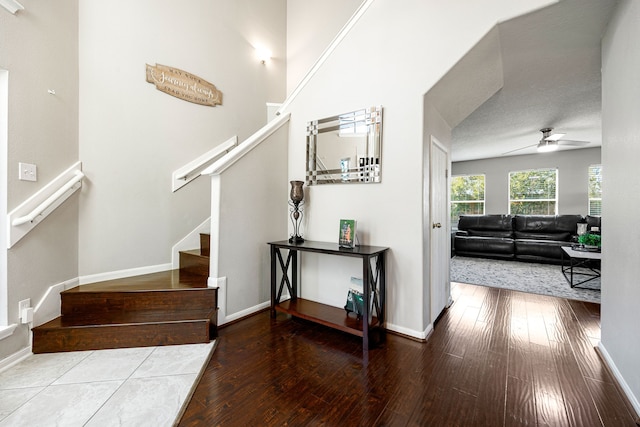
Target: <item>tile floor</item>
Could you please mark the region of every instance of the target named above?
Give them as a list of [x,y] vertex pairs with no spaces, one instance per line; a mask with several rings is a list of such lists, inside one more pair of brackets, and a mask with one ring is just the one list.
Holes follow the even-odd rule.
[[172,426],[182,410],[201,371],[206,365],[215,347],[214,341],[207,344],[199,344],[43,354],[32,355],[19,363],[0,372],[0,426],[160,426]]

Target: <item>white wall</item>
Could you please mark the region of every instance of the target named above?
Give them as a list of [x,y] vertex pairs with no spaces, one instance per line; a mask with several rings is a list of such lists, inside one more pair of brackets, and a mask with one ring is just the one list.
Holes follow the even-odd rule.
[[[558,214],[575,214],[588,215],[588,166],[601,163],[601,151],[600,147],[585,149],[561,151],[553,153],[545,153],[459,162],[452,163],[452,175],[462,175],[485,174],[485,213],[490,214],[508,214],[509,198],[509,172],[521,170],[544,168],[558,168]],[[608,171],[602,173],[607,175]]]
[[[81,201],[79,271],[82,276],[146,266],[162,266],[171,261],[171,246],[210,216],[210,181],[202,177],[172,194],[170,185],[172,172],[235,134],[242,141],[266,123],[266,102],[282,102],[285,96],[286,0],[251,1],[195,0],[179,5],[170,0],[112,1],[87,0],[80,3],[80,84],[80,154],[88,180]],[[223,92],[223,106],[210,107],[193,104],[162,93],[145,80],[145,64],[158,64],[173,66],[196,75],[212,83]],[[255,47],[263,44],[273,52],[273,58],[263,65],[256,58]]]
[[[26,8],[13,16],[0,7],[0,68],[9,71],[7,188],[0,189],[7,197],[7,210],[11,210],[21,203],[78,160],[78,43],[77,24],[78,2],[70,0],[33,1],[27,0],[21,2]],[[18,320],[18,301],[31,297],[32,305],[36,305],[49,286],[77,277],[77,246],[78,196],[74,195],[37,226],[33,231],[7,252],[7,301],[0,302],[8,305],[8,321],[15,324]],[[11,337],[3,340],[0,346],[0,360],[30,345],[28,327],[20,326]],[[18,181],[18,162],[37,164],[38,182]],[[49,95],[48,89],[55,89],[56,95]]]
[[287,53],[286,57],[287,69],[287,95],[291,92],[303,78],[340,30],[363,1],[364,0],[325,0],[321,1],[309,0],[287,1]]
[[287,179],[287,139],[288,127],[285,125],[221,175],[220,220],[221,225],[219,242],[220,254],[218,261],[217,277],[226,277],[225,301],[224,305],[226,317],[254,311],[261,308],[260,305],[270,301],[270,252],[267,242],[287,239],[288,198],[289,186]]
[[637,215],[640,210],[640,182],[638,178],[638,160],[640,156],[640,122],[637,117],[640,110],[640,52],[637,47],[637,42],[640,38],[640,2],[633,0],[622,0],[608,28],[603,41],[603,95],[602,100],[603,142],[602,157],[605,176],[603,182],[603,216],[607,218],[606,241],[612,243],[603,245],[602,277],[606,282],[602,292],[602,332],[601,347],[619,375],[621,382],[629,394],[637,412],[640,413],[640,334],[638,330],[638,303],[640,299],[640,287],[637,282],[640,275],[640,230],[637,226]]
[[[390,0],[379,0],[374,2],[351,32],[290,106],[291,111],[289,161],[289,179],[301,179],[305,172],[305,125],[307,121],[373,105],[382,105],[384,109],[382,152],[382,184],[321,185],[309,189],[306,210],[308,223],[305,237],[312,240],[337,241],[339,218],[353,218],[357,220],[361,243],[391,247],[387,263],[388,302],[387,309],[387,327],[420,337],[426,329],[423,302],[423,176],[424,110],[423,95],[476,43],[499,21],[549,3],[544,1],[529,1],[526,6],[509,1],[495,0],[480,4],[464,2],[465,14],[460,14],[461,2],[430,2],[407,0],[400,5]],[[316,294],[321,301],[338,306],[344,305],[350,275],[360,270],[356,260],[340,260],[306,254],[303,260],[302,293]]]

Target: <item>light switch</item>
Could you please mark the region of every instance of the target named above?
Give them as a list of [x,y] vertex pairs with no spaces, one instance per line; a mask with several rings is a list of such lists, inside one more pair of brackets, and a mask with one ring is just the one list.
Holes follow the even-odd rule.
[[19,163],[19,180],[28,181],[37,181],[37,168],[35,164]]

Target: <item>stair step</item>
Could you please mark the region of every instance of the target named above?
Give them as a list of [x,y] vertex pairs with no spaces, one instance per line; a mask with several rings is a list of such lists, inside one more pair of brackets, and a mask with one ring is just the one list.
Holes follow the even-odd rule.
[[207,277],[193,275],[183,271],[168,271],[100,282],[79,286],[61,293],[62,316],[33,329],[33,352],[37,353],[180,344],[208,342],[217,336],[217,289],[206,287]]
[[212,288],[197,289],[167,290],[144,291],[74,292],[62,296],[61,311],[62,316],[73,316],[120,312],[164,310],[170,312],[186,310],[211,309],[216,307],[217,290]]
[[80,286],[61,292],[61,315],[66,316],[89,316],[102,313],[128,312],[146,310],[163,310],[168,311],[210,309],[217,307],[217,289],[207,288],[205,279],[201,277],[194,281],[182,280],[185,276],[175,270],[101,282]]
[[207,288],[207,282],[205,278],[189,275],[181,274],[180,270],[169,270],[155,273],[146,274],[86,284],[81,286],[81,291],[88,291],[96,289],[105,290],[143,290],[166,289],[203,288]]
[[40,326],[48,325],[59,327],[77,327],[97,325],[134,324],[159,323],[166,323],[199,320],[209,320],[216,309],[202,309],[175,311],[155,310],[111,313],[103,314],[97,313],[93,315],[79,315],[61,316]]
[[210,234],[208,233],[200,233],[200,251],[202,256],[210,257]]
[[62,316],[33,329],[33,353],[94,350],[103,349],[201,343],[206,343],[217,336],[216,319],[217,309],[211,310],[195,310],[179,312],[154,311],[126,313],[118,313],[103,317],[95,316],[90,317],[80,316]]
[[180,251],[180,271],[190,275],[208,278],[209,274],[209,270],[210,258],[201,254],[201,250],[192,250],[188,251]]

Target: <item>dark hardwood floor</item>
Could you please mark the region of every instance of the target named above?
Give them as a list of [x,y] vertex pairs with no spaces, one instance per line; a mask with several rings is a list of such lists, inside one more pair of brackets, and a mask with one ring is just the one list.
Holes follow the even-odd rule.
[[301,319],[289,319],[282,313],[273,321],[267,311],[221,329],[217,348],[180,422],[180,426],[512,426],[635,426],[633,412],[594,348],[599,340],[599,305],[479,286],[454,284],[452,292],[455,303],[443,314],[426,344],[388,333],[386,342],[369,352],[368,365],[364,366],[360,339]]

